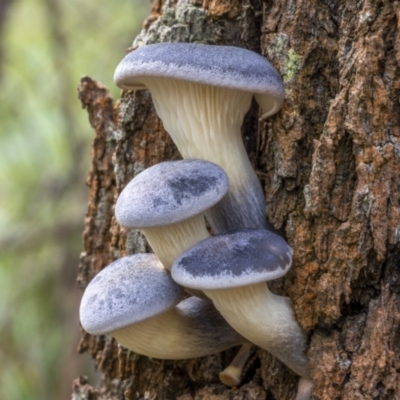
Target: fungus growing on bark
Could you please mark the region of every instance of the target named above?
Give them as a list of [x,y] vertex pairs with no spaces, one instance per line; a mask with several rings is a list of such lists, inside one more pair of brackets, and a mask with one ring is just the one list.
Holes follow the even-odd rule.
[[247,229],[218,235],[204,240],[181,255],[172,266],[172,277],[176,282],[187,287],[203,291],[213,302],[222,315],[233,328],[251,342],[270,352],[300,376],[309,382],[308,360],[305,353],[308,346],[306,333],[297,322],[290,301],[287,297],[278,296],[270,292],[265,282],[281,277],[289,270],[292,260],[292,250],[280,236],[262,229]]
[[150,245],[164,266],[169,270],[177,257],[185,251],[200,241],[210,236],[206,228],[204,218],[204,211],[216,204],[226,194],[229,184],[228,179],[222,168],[213,163],[202,160],[183,160],[164,162],[153,166],[145,170],[135,177],[122,191],[117,201],[115,209],[116,218],[121,227],[142,229]]
[[230,179],[230,190],[223,200],[206,213],[213,230],[217,233],[233,229],[266,227],[264,195],[259,181],[251,165],[242,141],[240,129],[245,115],[249,108],[253,94],[263,110],[263,117],[269,116],[280,110],[284,97],[284,89],[282,81],[278,73],[268,61],[258,54],[245,49],[228,46],[217,46],[187,43],[160,43],[141,47],[128,54],[117,67],[114,77],[117,86],[124,89],[149,89],[157,112],[183,157],[209,160],[223,167]]
[[230,364],[224,370],[219,373],[219,377],[222,383],[223,383],[227,386],[231,386],[231,387],[240,385],[241,380],[241,376],[245,365],[250,355],[251,349],[254,347],[252,343],[247,343],[242,345],[238,352]]
[[82,299],[80,309],[80,318],[83,328],[89,333],[95,335],[110,334],[123,346],[139,354],[162,359],[180,359],[195,358],[217,353],[247,341],[226,323],[210,301],[192,297],[182,301],[183,289],[177,285],[154,254],[135,254],[115,261],[97,274],[87,287]]

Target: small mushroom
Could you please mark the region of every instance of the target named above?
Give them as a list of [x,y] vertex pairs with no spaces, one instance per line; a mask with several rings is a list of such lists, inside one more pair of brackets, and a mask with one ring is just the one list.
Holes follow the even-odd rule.
[[123,346],[139,354],[161,359],[183,359],[194,358],[220,352],[247,341],[228,325],[210,301],[204,300],[194,297],[181,301],[183,293],[182,288],[174,282],[157,257],[153,254],[136,254],[116,260],[97,274],[87,287],[82,299],[80,309],[80,318],[82,326],[88,333],[95,335],[110,334]]
[[205,226],[204,211],[217,203],[226,194],[229,184],[228,179],[222,168],[213,163],[202,160],[182,160],[159,163],[145,170],[135,177],[122,191],[117,201],[115,209],[116,219],[121,226],[128,228],[138,228],[142,230],[152,248],[165,267],[169,270],[177,257],[185,251],[200,241],[210,236]]
[[230,181],[230,190],[223,200],[205,213],[214,231],[218,233],[233,229],[266,227],[264,195],[259,181],[248,158],[241,136],[241,126],[254,94],[263,111],[263,117],[270,116],[279,110],[284,99],[284,89],[282,81],[278,73],[268,61],[257,53],[245,49],[229,46],[217,46],[188,43],[159,43],[141,47],[125,56],[115,71],[114,80],[121,89],[149,89],[157,112],[183,157],[209,160],[221,166],[226,172]]
[[231,387],[240,385],[241,380],[241,376],[245,365],[250,355],[252,347],[254,347],[252,343],[247,343],[242,345],[238,352],[230,364],[222,371],[219,374],[220,381],[227,386],[231,386]]
[[297,322],[289,298],[271,293],[265,282],[281,277],[289,270],[292,260],[292,250],[280,236],[262,229],[248,229],[219,235],[204,240],[181,255],[175,262],[172,269],[172,277],[178,283],[187,287],[203,291],[213,302],[222,315],[233,328],[251,342],[270,352],[306,381],[311,381],[306,354],[308,346],[306,333]]

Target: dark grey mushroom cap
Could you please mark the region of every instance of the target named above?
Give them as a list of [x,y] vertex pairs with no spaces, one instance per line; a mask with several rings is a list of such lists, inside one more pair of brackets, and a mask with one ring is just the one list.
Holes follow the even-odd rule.
[[128,228],[148,228],[173,224],[184,220],[199,214],[216,204],[227,192],[229,185],[229,180],[222,168],[215,164],[204,160],[183,160],[159,163],[145,170],[135,177],[122,191],[117,201],[115,211],[116,218],[119,224]]
[[[284,99],[284,89],[281,77],[270,62],[257,53],[241,48],[230,46],[221,46],[187,43],[159,43],[141,47],[126,55],[117,67],[114,76],[115,84],[123,89],[144,89],[142,77],[161,77],[181,80],[240,90],[258,94],[257,99],[261,106],[271,102],[261,97],[265,96],[274,99],[275,104],[273,108],[274,112],[279,110]],[[272,110],[268,114],[273,114]]]
[[183,295],[183,289],[173,281],[169,273],[154,254],[135,254],[115,261],[97,274],[85,290],[80,307],[80,320],[83,328],[88,332],[95,335],[108,333],[150,318],[167,311],[179,303]]
[[222,289],[245,286],[278,278],[286,274],[292,263],[292,250],[283,238],[269,231],[261,229],[246,229],[233,231],[215,236],[202,241],[181,255],[175,262],[171,271],[173,279],[178,283],[190,288],[203,290]]

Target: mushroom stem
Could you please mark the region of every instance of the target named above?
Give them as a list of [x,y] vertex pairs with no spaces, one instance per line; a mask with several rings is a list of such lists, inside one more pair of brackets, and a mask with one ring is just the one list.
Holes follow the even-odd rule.
[[248,158],[241,136],[241,127],[244,117],[250,106],[252,94],[242,91],[171,79],[160,78],[156,80],[149,78],[142,78],[142,82],[150,89],[156,110],[164,125],[184,158],[195,158],[211,161],[221,166],[229,176],[230,188],[225,197],[206,214],[214,231],[221,232],[233,229],[250,227],[255,228],[266,228],[264,195],[259,181]]
[[298,388],[295,400],[310,400],[312,392],[313,387],[313,383],[309,378],[301,377],[298,383]]
[[203,214],[199,215],[177,223],[165,226],[143,229],[143,232],[151,247],[166,269],[170,271],[173,263],[178,256],[202,240],[211,237],[206,228]]
[[175,360],[182,359],[196,358],[220,352],[244,342],[243,337],[231,328],[220,315],[211,302],[194,297],[192,297],[183,301],[171,310],[157,316],[112,332],[111,335],[123,346],[139,354],[154,358]]
[[227,386],[236,386],[240,384],[240,380],[243,369],[250,355],[253,344],[251,343],[247,343],[242,345],[235,357],[228,367],[221,371],[219,375],[221,382]]
[[230,325],[244,337],[253,343],[268,351],[302,377],[309,378],[308,360],[305,353],[307,348],[307,337],[305,332],[296,321],[290,301],[287,297],[278,296],[269,291],[266,283],[260,283],[247,286],[226,289],[204,290],[205,294],[212,299],[215,306]]

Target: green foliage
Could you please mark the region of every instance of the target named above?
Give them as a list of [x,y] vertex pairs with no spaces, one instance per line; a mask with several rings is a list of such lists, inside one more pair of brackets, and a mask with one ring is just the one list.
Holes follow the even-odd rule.
[[36,400],[69,398],[70,380],[85,372],[82,359],[68,356],[78,345],[79,327],[77,318],[80,292],[74,288],[79,254],[82,249],[81,235],[87,200],[85,180],[90,164],[90,144],[93,132],[77,98],[76,88],[82,75],[89,75],[111,88],[115,98],[119,92],[112,82],[113,71],[138,32],[150,6],[149,0],[133,0],[107,1],[13,0],[0,38],[4,51],[0,66],[2,73],[0,81],[0,291],[0,359],[0,398],[11,400]]

